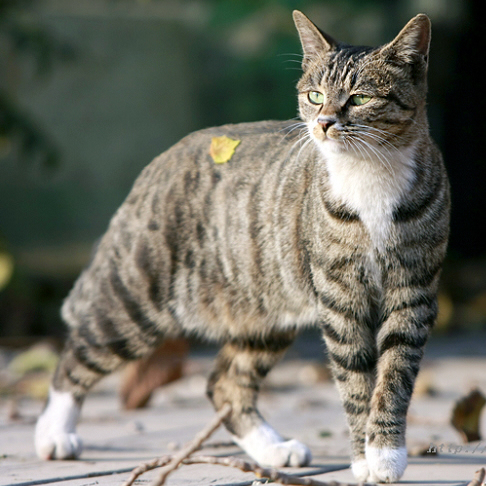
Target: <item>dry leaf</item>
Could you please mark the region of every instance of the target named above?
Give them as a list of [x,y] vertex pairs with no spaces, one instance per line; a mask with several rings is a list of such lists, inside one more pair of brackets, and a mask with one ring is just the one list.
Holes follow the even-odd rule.
[[234,154],[236,148],[241,141],[239,140],[234,140],[230,138],[225,136],[219,137],[213,137],[211,141],[209,152],[215,163],[220,164],[228,162]]
[[460,433],[465,443],[469,442],[481,440],[480,431],[480,417],[483,406],[486,404],[486,399],[478,389],[474,389],[466,396],[457,401],[453,410],[451,419],[451,423]]

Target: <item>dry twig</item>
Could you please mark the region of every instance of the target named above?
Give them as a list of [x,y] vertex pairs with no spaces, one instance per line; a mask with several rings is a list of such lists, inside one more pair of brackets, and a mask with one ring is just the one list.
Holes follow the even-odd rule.
[[133,469],[130,476],[127,480],[122,486],[132,486],[135,481],[138,477],[144,473],[153,469],[167,465],[171,461],[173,457],[172,455],[166,455],[146,463],[144,463]]
[[169,464],[165,466],[160,475],[152,484],[152,486],[159,486],[163,485],[167,477],[171,472],[179,467],[184,460],[201,447],[202,443],[209,438],[222,423],[225,418],[228,417],[232,410],[230,405],[226,403],[218,412],[214,420],[207,425],[203,430],[199,432],[191,442],[177,453],[173,455]]
[[477,471],[476,472],[474,477],[472,481],[467,484],[467,486],[482,486],[485,478],[486,474],[485,468],[482,468]]
[[244,472],[252,472],[259,478],[266,478],[284,485],[301,486],[357,486],[364,485],[364,483],[355,484],[339,483],[334,481],[328,482],[319,481],[309,477],[302,477],[286,474],[276,469],[262,467],[254,463],[237,458],[232,456],[228,457],[202,456],[197,456],[191,457],[183,461],[184,464],[197,464],[202,463],[233,467],[239,469]]
[[138,477],[145,472],[158,467],[165,467],[159,477],[153,482],[152,486],[159,486],[163,485],[167,477],[171,472],[179,467],[185,459],[200,448],[203,443],[219,428],[223,421],[231,412],[231,406],[225,403],[222,408],[218,412],[216,416],[204,429],[199,432],[191,442],[177,453],[173,455],[167,455],[144,464],[142,464],[133,470],[129,479],[125,482],[123,486],[131,486]]
[[[239,469],[244,472],[252,472],[259,478],[266,478],[284,485],[301,486],[360,486],[355,484],[342,483],[338,483],[334,481],[328,482],[324,482],[313,479],[309,477],[302,477],[286,474],[274,468],[265,468],[251,462],[234,457],[222,457],[197,455],[199,456],[188,457],[181,462],[185,465],[202,464],[209,464],[232,467]],[[146,472],[155,468],[165,466],[171,461],[172,456],[168,455],[141,465],[132,471],[132,475],[122,486],[132,486],[137,477]]]

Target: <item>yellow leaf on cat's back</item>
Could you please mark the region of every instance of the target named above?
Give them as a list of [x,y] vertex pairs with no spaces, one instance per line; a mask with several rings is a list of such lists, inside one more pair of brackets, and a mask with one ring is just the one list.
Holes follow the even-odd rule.
[[221,136],[219,137],[213,137],[211,141],[209,152],[215,163],[220,164],[228,162],[234,154],[236,147],[240,144],[241,140],[234,140],[226,136]]

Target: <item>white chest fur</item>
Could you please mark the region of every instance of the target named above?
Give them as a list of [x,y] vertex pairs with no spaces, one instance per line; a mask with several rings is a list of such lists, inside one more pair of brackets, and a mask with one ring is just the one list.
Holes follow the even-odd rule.
[[415,174],[414,148],[410,147],[393,153],[383,152],[372,158],[365,158],[353,153],[334,150],[326,142],[318,144],[321,152],[324,156],[329,173],[332,196],[356,212],[367,229],[374,248],[379,251],[384,249],[389,236],[392,223],[393,212],[402,197],[409,189],[414,180]]

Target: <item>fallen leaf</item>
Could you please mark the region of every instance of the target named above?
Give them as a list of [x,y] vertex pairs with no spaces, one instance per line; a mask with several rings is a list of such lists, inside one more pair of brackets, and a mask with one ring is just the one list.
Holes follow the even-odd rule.
[[220,164],[228,162],[234,154],[236,147],[240,144],[241,140],[234,140],[226,136],[222,136],[220,137],[213,137],[211,141],[209,152],[215,163]]
[[481,440],[480,431],[480,417],[483,406],[486,404],[486,399],[478,389],[474,389],[466,396],[457,401],[453,410],[451,420],[451,424],[459,431],[465,443],[469,442]]

